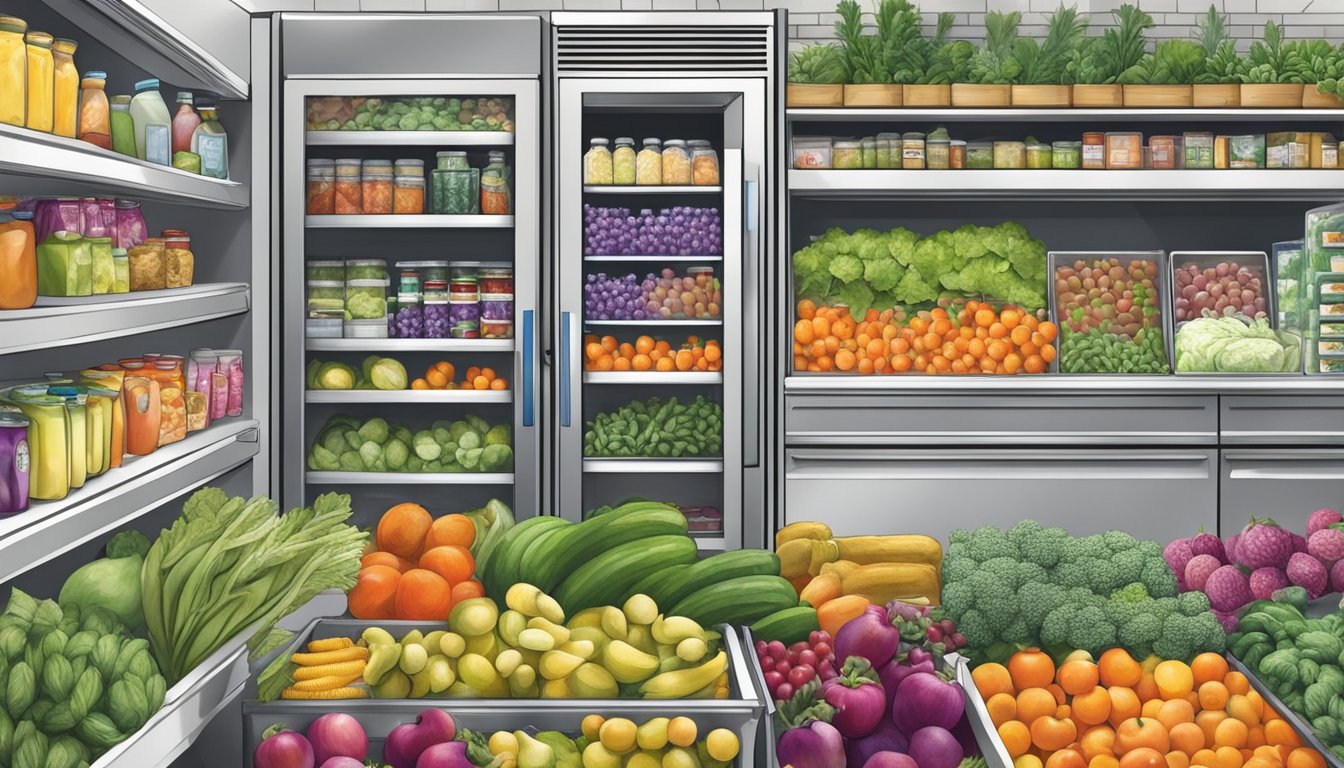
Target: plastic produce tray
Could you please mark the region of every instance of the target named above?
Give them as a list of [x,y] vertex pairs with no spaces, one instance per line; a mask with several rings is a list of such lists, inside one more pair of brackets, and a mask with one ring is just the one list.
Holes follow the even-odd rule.
[[[1116,258],[1126,265],[1136,260],[1156,261],[1157,273],[1153,285],[1158,294],[1159,326],[1163,335],[1164,352],[1169,368],[1174,371],[1174,347],[1173,306],[1169,289],[1170,275],[1165,252],[1161,251],[1049,251],[1047,255],[1047,303],[1049,314],[1060,329],[1056,342],[1058,353],[1048,369],[1052,373],[1060,373],[1062,361],[1062,351],[1066,322],[1058,315],[1056,287],[1056,271],[1059,265],[1078,260],[1089,261],[1103,259]],[[1083,376],[1103,376],[1126,375],[1098,371],[1069,374]]]
[[[743,651],[741,639],[734,627],[718,626],[729,661],[729,699],[660,700],[632,699],[473,699],[462,698],[372,699],[305,701],[243,702],[246,768],[253,768],[252,755],[265,729],[278,722],[293,730],[303,731],[316,717],[328,712],[343,712],[358,718],[370,737],[370,755],[381,754],[382,741],[395,726],[412,721],[425,708],[438,708],[453,715],[459,726],[485,732],[532,728],[578,734],[582,716],[595,713],[608,717],[623,716],[640,723],[652,717],[683,715],[694,720],[702,733],[714,728],[728,728],[738,735],[743,747],[735,766],[739,768],[756,768],[754,749],[764,704],[749,672],[750,659]],[[380,626],[397,636],[415,629],[429,631],[447,628],[443,623],[404,621],[369,622],[351,619],[317,619],[281,652],[291,655],[315,638],[358,637],[368,626]]]
[[990,717],[984,700],[973,681],[969,664],[965,658],[955,653],[945,657],[946,662],[953,666],[956,681],[962,686],[966,701],[966,713],[973,733],[989,768],[1013,768],[1013,761],[1002,741]]
[[1216,267],[1219,263],[1234,261],[1241,266],[1258,267],[1261,271],[1262,295],[1265,300],[1266,318],[1274,328],[1278,329],[1277,301],[1273,271],[1270,266],[1269,255],[1263,251],[1173,251],[1168,256],[1167,281],[1165,286],[1172,301],[1172,323],[1177,330],[1187,321],[1177,322],[1175,315],[1175,276],[1178,269],[1183,265],[1195,264],[1202,270],[1209,267]]
[[1328,765],[1344,768],[1344,763],[1320,741],[1310,726],[1296,713],[1283,704],[1267,685],[1262,682],[1259,678],[1238,659],[1229,652],[1226,656],[1233,668],[1246,676],[1250,684],[1264,699],[1267,704],[1272,706],[1292,727],[1302,739],[1304,743],[1320,752],[1324,757]]
[[763,670],[755,653],[755,641],[748,627],[742,626],[743,647],[747,652],[747,665],[751,680],[764,707],[762,720],[755,747],[757,765],[761,768],[779,768],[775,750],[778,736],[774,720],[776,709],[772,698],[766,688]]

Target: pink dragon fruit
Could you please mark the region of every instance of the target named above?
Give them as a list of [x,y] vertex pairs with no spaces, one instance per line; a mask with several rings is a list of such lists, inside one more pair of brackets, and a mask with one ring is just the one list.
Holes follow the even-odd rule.
[[1214,534],[1202,531],[1188,541],[1192,555],[1207,554],[1216,557],[1222,564],[1227,562],[1225,550],[1222,541]]
[[1242,531],[1236,547],[1237,563],[1253,570],[1265,567],[1273,567],[1284,568],[1294,550],[1293,534],[1270,519],[1258,519],[1253,517],[1250,522]]
[[1336,523],[1344,522],[1344,517],[1338,512],[1329,508],[1321,508],[1314,512],[1308,519],[1306,525],[1306,534],[1309,537],[1316,532]]
[[1194,555],[1190,548],[1190,539],[1178,539],[1169,543],[1163,550],[1163,559],[1177,576],[1178,580],[1182,580],[1186,565]]
[[1208,577],[1204,588],[1213,609],[1226,612],[1235,611],[1253,600],[1247,575],[1234,565],[1222,565],[1215,570]]
[[1255,599],[1264,600],[1270,599],[1273,592],[1289,585],[1289,581],[1285,573],[1278,568],[1268,567],[1255,570],[1250,576],[1249,584],[1252,595]]
[[1291,583],[1305,588],[1313,599],[1325,593],[1329,583],[1328,573],[1324,565],[1317,559],[1306,553],[1295,553],[1290,557],[1286,571],[1287,577]]
[[1332,567],[1330,574],[1330,579],[1332,591],[1339,592],[1344,592],[1344,560],[1336,562]]
[[1311,534],[1309,539],[1307,552],[1329,567],[1344,558],[1344,531],[1334,527],[1327,527]]
[[1187,591],[1205,591],[1208,578],[1215,571],[1224,565],[1211,555],[1205,554],[1193,557],[1186,565],[1184,575]]

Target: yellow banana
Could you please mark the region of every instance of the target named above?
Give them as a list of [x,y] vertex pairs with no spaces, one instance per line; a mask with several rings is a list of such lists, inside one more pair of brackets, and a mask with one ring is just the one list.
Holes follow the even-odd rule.
[[623,641],[613,640],[603,648],[602,664],[618,682],[627,684],[643,681],[655,674],[660,666],[658,658],[642,651]]
[[698,638],[704,640],[704,630],[699,624],[690,618],[677,616],[667,617],[659,616],[652,624],[650,628],[653,639],[659,644],[668,645],[675,645],[688,638]]
[[728,662],[726,653],[720,651],[715,657],[693,668],[658,674],[645,682],[640,688],[640,692],[645,698],[656,699],[666,699],[683,698],[713,683],[727,668]]
[[812,539],[797,539],[777,546],[776,553],[780,559],[780,575],[788,580],[806,575],[812,559]]

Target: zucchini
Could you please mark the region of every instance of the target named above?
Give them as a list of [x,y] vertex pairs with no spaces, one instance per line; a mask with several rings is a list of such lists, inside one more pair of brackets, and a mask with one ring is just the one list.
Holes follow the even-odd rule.
[[757,575],[741,577],[713,584],[696,591],[665,612],[669,616],[682,616],[693,619],[705,627],[727,624],[732,625],[750,624],[772,613],[797,606],[798,596],[792,585],[782,577]]
[[682,572],[693,566],[682,563],[678,563],[657,571],[644,578],[633,586],[627,598],[636,594],[643,594],[652,598],[659,607],[660,612],[664,610],[664,605],[655,595],[660,585]]
[[816,610],[810,606],[799,606],[778,611],[764,617],[749,625],[753,638],[766,641],[778,640],[787,646],[797,642],[807,640],[811,632],[816,631],[820,629]]
[[481,581],[486,593],[500,605],[504,604],[504,597],[509,587],[516,583],[521,560],[526,550],[535,538],[547,530],[572,525],[569,522],[557,517],[543,515],[521,521],[507,532],[488,561],[486,570],[481,575]]
[[568,575],[585,563],[607,551],[628,542],[663,535],[685,535],[687,531],[686,517],[677,508],[658,502],[640,501],[627,503],[605,514],[556,531],[554,535],[536,539],[523,556],[518,580],[535,585],[548,594]]
[[780,576],[780,558],[772,552],[756,549],[747,549],[720,553],[703,559],[676,575],[672,575],[666,582],[653,588],[653,592],[648,593],[660,607],[676,605],[691,594],[714,584],[745,576]]
[[611,549],[588,561],[566,577],[553,595],[568,616],[590,607],[614,605],[621,605],[633,586],[649,575],[677,563],[690,564],[696,560],[698,552],[697,544],[685,535],[663,535],[634,540]]

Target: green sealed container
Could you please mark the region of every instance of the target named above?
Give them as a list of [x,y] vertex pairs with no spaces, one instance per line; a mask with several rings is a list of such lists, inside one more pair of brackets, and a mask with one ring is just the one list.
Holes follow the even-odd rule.
[[58,231],[50,235],[37,249],[38,277],[38,291],[39,295],[64,297],[92,295],[92,256],[89,243],[76,232]]
[[112,239],[109,237],[87,238],[91,257],[91,282],[92,294],[106,294],[114,292],[115,274],[115,265],[113,259]]

